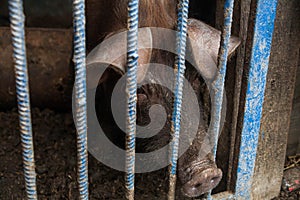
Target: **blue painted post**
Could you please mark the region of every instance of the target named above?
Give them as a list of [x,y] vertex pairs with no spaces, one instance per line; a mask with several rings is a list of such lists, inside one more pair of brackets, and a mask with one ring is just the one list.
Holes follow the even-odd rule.
[[176,172],[177,166],[178,152],[180,129],[181,113],[183,84],[185,71],[185,57],[186,47],[187,25],[189,0],[180,0],[178,8],[178,21],[176,41],[176,48],[177,54],[175,60],[175,71],[176,75],[174,96],[174,101],[172,117],[172,127],[171,125],[172,139],[170,149],[171,154],[169,178],[169,189],[168,200],[175,200],[176,178]]
[[87,138],[87,121],[86,88],[86,50],[85,23],[85,0],[73,0],[73,15],[74,37],[74,57],[73,59],[75,66],[75,120],[77,131],[77,142],[78,176],[79,191],[81,200],[87,200],[89,195],[88,186],[88,161]]
[[128,200],[134,200],[134,189],[135,167],[135,148],[136,126],[136,118],[137,84],[137,75],[138,55],[138,51],[137,47],[138,41],[138,16],[139,0],[130,0],[128,3],[128,18],[127,47],[127,79],[126,90],[128,98],[127,99],[127,109],[126,132],[126,173],[125,182],[126,192],[126,196]]
[[256,17],[254,27],[254,34],[249,71],[248,84],[247,83],[246,99],[240,148],[239,157],[239,161],[237,171],[236,194],[237,199],[246,200],[251,199],[251,187],[254,170],[260,127],[260,122],[262,113],[262,109],[264,97],[264,93],[266,82],[272,38],[272,34],[274,29],[274,23],[276,12],[277,0],[258,0],[256,7]]
[[26,58],[25,35],[24,25],[25,17],[23,11],[23,0],[9,0],[9,10],[11,25],[12,38],[13,52],[13,56],[15,64],[16,88],[18,107],[21,138],[22,147],[23,153],[23,163],[24,169],[25,183],[27,198],[31,200],[37,199],[36,182],[36,177],[34,155],[31,120],[30,99],[28,77],[27,61]]

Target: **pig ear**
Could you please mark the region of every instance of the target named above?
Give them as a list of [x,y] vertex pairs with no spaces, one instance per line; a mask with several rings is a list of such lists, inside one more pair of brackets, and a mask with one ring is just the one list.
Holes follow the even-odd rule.
[[[202,50],[202,51],[206,51],[211,57],[216,64],[217,60],[220,43],[221,33],[220,31],[198,20],[194,19],[189,19],[188,22],[188,36],[191,42],[190,46],[191,44],[192,51],[195,57],[199,56],[198,52]],[[240,42],[239,38],[235,37],[231,37],[230,39],[229,46],[229,56],[233,53],[238,46],[239,46]]]
[[[150,63],[152,52],[152,37],[151,30],[148,28],[144,28],[143,30],[139,31],[138,42],[138,51],[139,59],[138,57],[137,78],[137,82],[140,83],[144,78],[145,77],[148,70],[148,64]],[[121,49],[122,51],[126,53],[126,49],[124,49],[123,51],[124,46],[126,48],[126,39],[124,44],[124,38],[120,37],[115,40],[114,41],[111,47],[114,51],[112,52],[106,52],[106,54],[108,54],[112,53],[111,57],[117,57],[114,55],[119,55]],[[124,74],[126,70],[127,61],[126,58],[126,54],[123,53],[119,58],[113,61],[112,66],[117,68],[119,69],[115,71],[119,71],[121,70]],[[112,36],[116,33],[112,33],[105,37],[107,38],[104,39],[108,39]]]
[[[144,80],[145,77],[148,70],[150,61],[151,61],[153,40],[151,30],[148,28],[146,28],[146,35],[139,34],[138,45],[139,48],[138,53],[139,57],[138,61],[137,76],[137,82],[140,83]],[[148,48],[143,48],[143,47],[147,47]]]
[[[103,42],[97,46],[91,51],[87,57],[86,62],[89,71],[89,67],[93,68],[97,65],[101,66],[100,63],[107,65],[114,70],[110,73],[116,73],[116,75],[123,75],[126,71],[126,67],[127,63],[126,59],[127,49],[127,32],[113,32],[107,35]],[[150,62],[152,51],[152,36],[150,28],[144,28],[139,30],[138,35],[138,44],[139,52],[138,50],[139,56],[138,63],[137,78],[138,82],[144,79],[148,68],[146,64]],[[99,84],[104,82],[108,79],[104,77],[100,79]],[[94,82],[97,80],[90,80],[90,82]],[[92,68],[90,71],[93,72]],[[94,78],[99,78],[98,76]],[[92,85],[91,83],[87,85]]]
[[229,51],[228,56],[232,55],[235,50],[236,50],[239,45],[240,45],[241,41],[238,37],[234,36],[232,36],[230,37],[229,46]]

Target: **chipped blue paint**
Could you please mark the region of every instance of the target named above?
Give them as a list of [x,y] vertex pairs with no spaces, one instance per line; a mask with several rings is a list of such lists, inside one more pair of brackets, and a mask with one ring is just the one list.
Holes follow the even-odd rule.
[[77,132],[77,170],[80,200],[86,200],[89,198],[88,181],[88,160],[87,137],[87,102],[86,95],[87,97],[86,84],[86,47],[85,40],[86,42],[85,29],[85,0],[74,0],[73,3],[74,35],[74,54],[75,76],[75,85],[74,83],[76,100],[75,103],[75,120]]
[[128,25],[127,40],[127,81],[126,85],[127,99],[127,104],[126,137],[126,174],[125,178],[126,196],[127,200],[134,200],[134,190],[135,168],[135,153],[136,121],[136,107],[137,93],[136,95],[137,87],[137,77],[138,55],[138,18],[139,4],[139,0],[128,0],[128,17],[127,21]]
[[32,131],[31,116],[29,87],[27,63],[26,56],[25,35],[24,24],[25,18],[23,10],[23,0],[9,0],[9,11],[11,27],[12,38],[13,54],[15,71],[17,100],[18,104],[19,121],[21,138],[23,159],[23,164],[25,180],[25,186],[27,195],[27,199],[32,200],[37,199],[36,180],[34,153]]
[[256,17],[255,21],[253,43],[250,64],[249,71],[249,75],[247,87],[245,108],[242,133],[241,138],[241,142],[238,165],[237,171],[236,194],[236,199],[251,199],[251,187],[254,170],[260,127],[260,122],[262,113],[262,109],[264,97],[264,93],[266,82],[272,38],[272,34],[274,29],[274,23],[276,12],[277,0],[258,0],[257,5]]
[[265,132],[263,130],[261,133],[261,137],[263,140],[265,136]]
[[[276,12],[277,0],[258,0],[256,5],[257,9],[254,30],[253,44],[249,72],[245,109],[241,139],[241,144],[238,164],[236,188],[234,194],[227,192],[207,197],[214,199],[251,199],[251,187],[260,128],[260,124],[269,59]],[[37,199],[36,178],[34,162],[34,154],[32,136],[27,68],[26,59],[24,24],[24,17],[22,4],[21,0],[9,1],[11,20],[11,26],[13,38],[14,55],[16,72],[16,83],[20,122],[20,127],[23,150],[24,167],[26,186],[26,190],[28,199]],[[80,199],[88,199],[87,149],[86,128],[86,82],[85,59],[85,23],[84,0],[74,0],[74,58],[76,73],[75,87],[77,100],[76,119],[76,124],[81,124],[82,126],[78,128],[78,167]],[[128,47],[128,86],[129,90],[128,115],[130,121],[127,132],[129,136],[127,143],[127,167],[126,186],[128,190],[127,199],[134,199],[135,127],[136,86],[137,50],[138,6],[138,0],[131,0],[128,7],[129,9],[128,19],[129,24]],[[175,139],[172,150],[172,161],[170,173],[176,176],[177,154],[178,143],[180,128],[180,113],[182,94],[181,90],[182,86],[181,79],[184,73],[185,66],[184,65],[186,34],[186,25],[188,5],[188,0],[182,0],[179,8],[177,45],[178,49],[177,65],[176,98],[174,103],[173,124]],[[226,70],[226,64],[228,53],[228,46],[231,29],[232,13],[234,0],[226,0],[224,8],[224,28],[222,32],[221,47],[219,53],[218,65],[221,72],[213,85],[216,91],[214,102],[216,108],[213,113],[213,120],[212,124],[214,136],[214,155],[216,152],[217,140],[220,129],[221,113],[223,99],[224,81]],[[174,194],[168,199],[173,199]],[[172,182],[175,183],[176,179]]]
[[[212,110],[211,121],[209,129],[209,134],[212,136],[211,143],[213,146],[213,151],[214,159],[216,159],[217,146],[218,142],[218,138],[220,131],[222,115],[223,98],[224,92],[224,85],[226,70],[227,60],[229,49],[229,44],[231,33],[232,20],[233,12],[234,0],[226,0],[224,6],[224,25],[222,31],[219,53],[218,54],[218,67],[219,71],[218,75],[212,84],[212,88],[213,92],[211,97],[212,99]],[[211,190],[207,198],[207,199],[211,199]]]
[[172,139],[170,147],[170,153],[169,182],[169,187],[168,200],[175,200],[176,175],[177,163],[179,147],[179,139],[181,126],[180,121],[181,123],[181,113],[183,90],[184,80],[185,68],[186,70],[185,61],[186,47],[187,27],[189,0],[180,0],[178,6],[177,24],[176,44],[176,48],[177,54],[175,60],[175,69],[176,76],[174,93],[175,95],[173,104],[172,123],[171,127]]
[[173,139],[171,147],[171,168],[170,172],[174,175],[176,174],[177,161],[178,155],[178,146],[180,130],[181,110],[183,90],[183,84],[185,69],[185,55],[186,47],[187,25],[188,12],[189,0],[182,0],[179,4],[178,19],[178,23],[176,39],[177,47],[176,45],[177,56],[176,54],[175,69],[176,74],[175,87],[175,96],[173,108],[172,119],[172,129]]
[[218,56],[218,68],[220,71],[215,81],[213,82],[212,87],[214,91],[214,96],[212,100],[215,108],[212,112],[212,121],[211,125],[212,129],[211,130],[213,135],[214,143],[214,147],[213,152],[215,157],[216,156],[218,137],[220,130],[221,116],[223,97],[224,89],[224,85],[226,70],[227,60],[229,49],[229,41],[230,41],[232,21],[233,11],[234,0],[226,0],[224,7],[224,26],[222,30],[221,42],[219,51]]

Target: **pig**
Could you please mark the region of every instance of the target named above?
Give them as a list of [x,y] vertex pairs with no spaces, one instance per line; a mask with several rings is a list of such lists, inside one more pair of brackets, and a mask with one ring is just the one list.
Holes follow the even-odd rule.
[[[216,68],[211,68],[212,62],[216,67],[220,38],[220,31],[213,28],[196,19],[188,19],[188,36],[195,42],[187,42],[187,56],[190,56],[198,69],[193,68],[190,63],[186,62],[186,68],[185,76],[193,88],[198,100],[201,115],[197,133],[186,152],[179,158],[177,170],[179,179],[181,183],[181,190],[184,195],[188,197],[196,197],[204,194],[217,186],[222,177],[222,171],[216,165],[210,152],[201,150],[203,139],[207,133],[208,129],[208,119],[203,119],[204,105],[203,88],[206,88],[205,83],[213,81],[217,73]],[[159,104],[165,108],[167,118],[164,127],[160,130],[158,134],[150,138],[138,138],[136,142],[136,152],[151,152],[168,144],[171,139],[171,120],[174,95],[171,91],[157,84],[146,84],[138,87],[137,94],[137,116],[136,123],[141,126],[149,124],[151,120],[149,115],[149,111],[152,105]],[[104,40],[121,31],[127,30],[127,0],[110,1],[104,0],[86,0],[87,24],[87,48],[89,52],[100,43]],[[113,119],[111,105],[111,95],[117,82],[125,74],[126,61],[125,56],[115,61],[115,65],[111,65],[105,72],[99,80],[96,97],[96,106],[97,116],[100,124],[108,134],[108,138],[118,146],[124,149],[125,140],[125,136]],[[177,21],[177,0],[140,0],[139,7],[139,27],[157,27],[175,30]],[[160,63],[172,67],[174,66],[175,54],[155,49],[139,50],[138,70],[137,75],[138,82],[141,83],[148,70],[145,64],[150,63]],[[151,38],[152,43],[162,43],[168,39],[169,35],[160,35],[160,33],[149,29],[147,36],[143,35],[139,36],[139,42],[143,42],[143,37]],[[229,47],[229,54],[232,54],[239,44],[238,38],[231,37]],[[112,49],[117,49],[119,45],[117,40],[112,46]],[[207,53],[208,59],[202,56],[197,56],[202,54],[204,49]],[[185,132],[189,130],[188,126],[183,128]],[[164,72],[160,71],[161,77],[164,77]],[[207,67],[206,62],[210,64]],[[175,41],[175,37],[171,41]],[[187,114],[183,112],[182,115]]]

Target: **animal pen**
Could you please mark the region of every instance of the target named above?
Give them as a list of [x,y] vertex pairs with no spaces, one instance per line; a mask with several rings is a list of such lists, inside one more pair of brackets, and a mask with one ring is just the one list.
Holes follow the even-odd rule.
[[[222,137],[217,137],[222,130],[222,111],[224,100],[228,92],[233,96],[227,107],[232,110],[230,115],[226,117],[226,122],[230,116],[230,126],[225,124],[224,128],[228,139],[223,139],[224,143],[228,144],[226,164],[221,164],[227,173],[221,183],[223,187],[207,194],[205,199],[265,199],[275,197],[280,189],[286,142],[272,146],[275,152],[279,147],[285,149],[278,151],[278,160],[263,179],[267,179],[275,173],[274,182],[263,188],[266,183],[258,178],[270,166],[259,165],[264,151],[269,152],[267,144],[260,144],[260,140],[270,137],[265,129],[267,120],[263,117],[264,108],[264,101],[269,63],[271,51],[279,50],[272,46],[272,41],[277,8],[277,4],[282,6],[279,0],[248,0],[243,1],[225,0],[217,0],[215,9],[220,13],[216,17],[216,25],[222,30],[217,64],[219,72],[211,85],[211,104],[210,124],[208,132],[213,138],[213,148],[214,158],[218,160],[219,143]],[[39,158],[35,157],[31,107],[30,101],[31,97],[30,87],[31,73],[28,74],[28,58],[25,39],[29,32],[25,32],[25,17],[23,9],[23,0],[8,0],[15,75],[15,82],[22,150],[26,195],[28,199],[38,199],[38,194],[36,164]],[[79,199],[89,199],[91,188],[89,188],[88,157],[87,82],[85,9],[85,0],[73,0],[73,49],[67,52],[73,52],[74,72],[75,76],[73,94],[73,115],[76,126],[77,156],[77,176]],[[138,46],[138,16],[139,0],[128,0],[127,59],[127,69],[126,86],[127,102],[126,129],[125,190],[124,199],[139,199],[135,194],[135,157],[137,84]],[[172,139],[169,152],[168,189],[166,193],[168,199],[176,199],[176,180],[178,153],[181,126],[180,122],[183,93],[183,87],[187,39],[187,27],[189,12],[189,0],[179,0],[178,2],[174,91],[174,97],[172,119]],[[237,34],[241,40],[241,44],[236,55],[228,62],[229,44],[231,33]],[[228,73],[235,74],[231,81],[226,79]],[[229,82],[234,90],[226,89],[225,82]],[[296,67],[290,71],[292,77]],[[234,17],[240,20],[234,22]],[[63,73],[73,73],[71,70]],[[286,137],[287,132],[281,134]],[[51,39],[55,40],[55,34]],[[285,115],[289,115],[289,109]],[[72,40],[67,40],[64,44]]]

